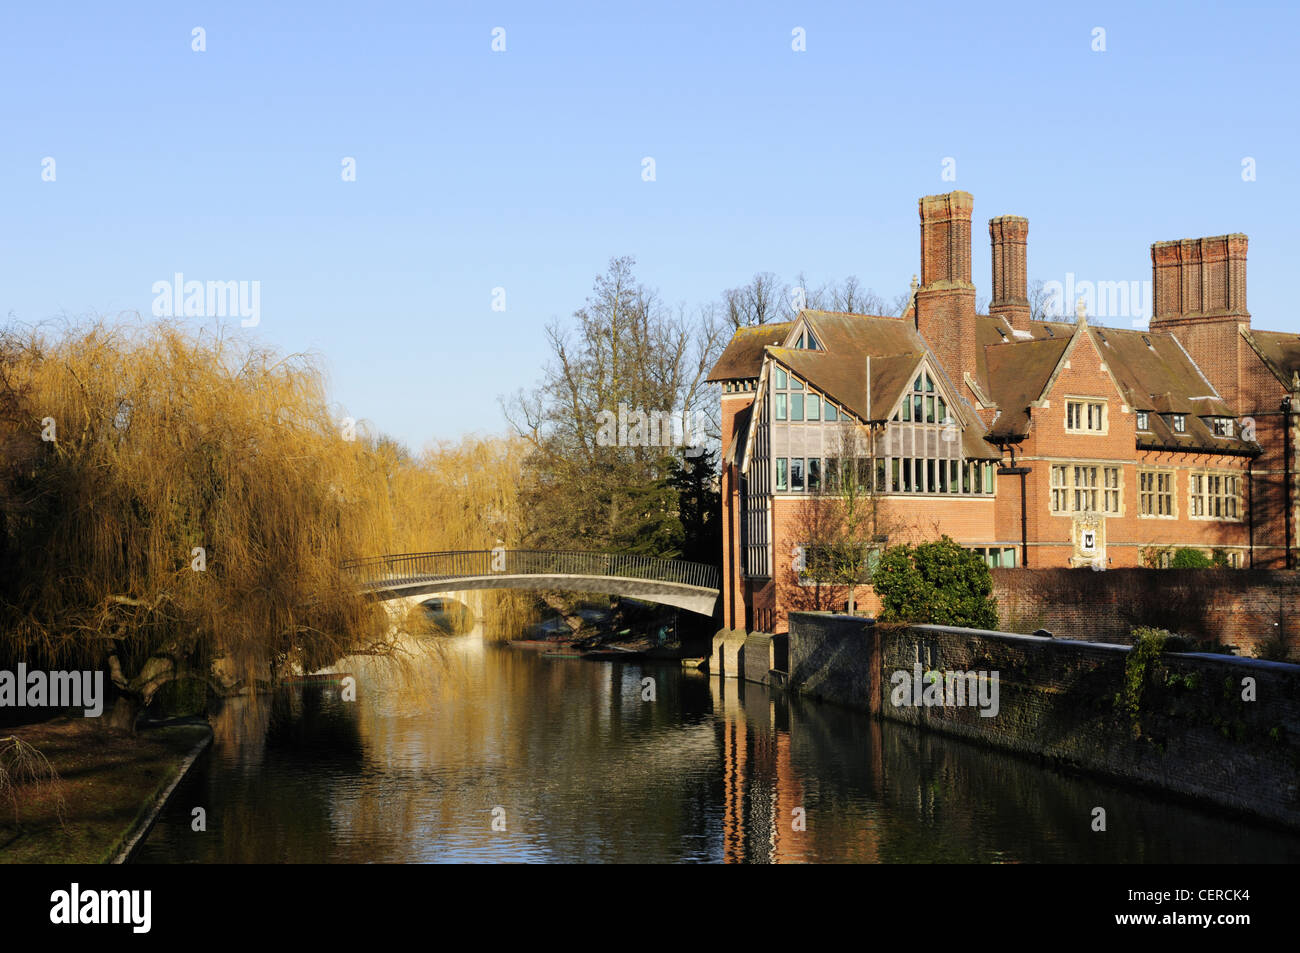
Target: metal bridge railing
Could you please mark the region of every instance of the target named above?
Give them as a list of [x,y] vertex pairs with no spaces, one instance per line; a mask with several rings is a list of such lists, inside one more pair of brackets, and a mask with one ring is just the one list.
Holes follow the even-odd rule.
[[569,575],[619,577],[677,583],[717,590],[720,586],[720,575],[717,567],[698,563],[637,555],[506,549],[502,550],[458,551],[387,555],[347,561],[341,568],[366,582],[373,583],[395,578],[430,580],[471,576],[510,575]]

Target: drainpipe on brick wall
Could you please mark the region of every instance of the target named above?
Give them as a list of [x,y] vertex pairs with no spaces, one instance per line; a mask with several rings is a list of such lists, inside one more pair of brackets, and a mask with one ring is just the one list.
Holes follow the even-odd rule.
[[1249,459],[1247,466],[1247,501],[1248,523],[1248,561],[1250,569],[1254,569],[1254,529],[1253,506],[1253,459]]
[[1028,568],[1026,476],[1031,472],[1031,468],[1016,465],[1014,446],[1009,447],[1004,444],[999,447],[1005,452],[1009,450],[1011,457],[1011,466],[1000,466],[997,472],[1001,475],[1020,475],[1020,490],[1022,551],[1020,564],[1022,568]]
[[1281,405],[1284,427],[1284,469],[1285,491],[1285,569],[1293,569],[1292,552],[1292,471],[1291,446],[1292,395],[1288,394],[1282,401]]

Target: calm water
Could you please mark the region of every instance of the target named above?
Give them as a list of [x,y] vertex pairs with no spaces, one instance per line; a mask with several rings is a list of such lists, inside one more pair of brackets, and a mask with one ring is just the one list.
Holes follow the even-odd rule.
[[[450,641],[443,661],[420,664],[400,678],[357,664],[358,698],[344,703],[336,686],[295,689],[274,700],[230,705],[217,720],[215,743],[178,791],[137,858],[146,862],[745,861],[972,862],[1300,862],[1300,837],[934,736],[825,704],[787,699],[760,686],[721,681],[669,666],[554,660],[465,638]],[[1106,807],[1109,830],[1096,834],[1089,827],[1094,806]],[[190,829],[194,807],[206,809],[207,831]],[[654,677],[655,701],[642,701],[645,677]],[[805,809],[806,831],[792,830],[796,807]]]

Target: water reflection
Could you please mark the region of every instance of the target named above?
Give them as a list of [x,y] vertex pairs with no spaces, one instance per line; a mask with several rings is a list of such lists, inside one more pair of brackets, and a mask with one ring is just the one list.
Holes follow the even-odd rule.
[[[442,658],[413,662],[399,678],[375,662],[349,664],[359,683],[356,703],[343,702],[338,686],[302,686],[268,702],[230,704],[217,721],[215,746],[180,789],[138,857],[152,862],[655,861],[795,862],[806,861],[909,862],[1300,861],[1300,838],[1133,790],[1053,771],[1030,762],[868,718],[859,713],[775,694],[760,686],[723,682],[667,665],[620,665],[545,658],[464,638],[446,641]],[[1109,831],[1095,834],[1090,827],[1092,807],[1106,807]],[[189,829],[194,806],[207,809],[208,831]],[[503,809],[505,831],[492,829],[495,808]],[[654,678],[655,701],[642,700],[647,678]]]

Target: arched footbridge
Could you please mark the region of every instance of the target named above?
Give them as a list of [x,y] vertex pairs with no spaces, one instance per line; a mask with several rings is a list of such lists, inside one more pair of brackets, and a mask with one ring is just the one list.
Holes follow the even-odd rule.
[[439,552],[379,556],[347,562],[343,567],[363,589],[384,600],[444,592],[480,589],[559,590],[606,593],[671,606],[710,617],[720,595],[718,568],[698,563],[634,555],[555,551],[500,549],[491,550]]

